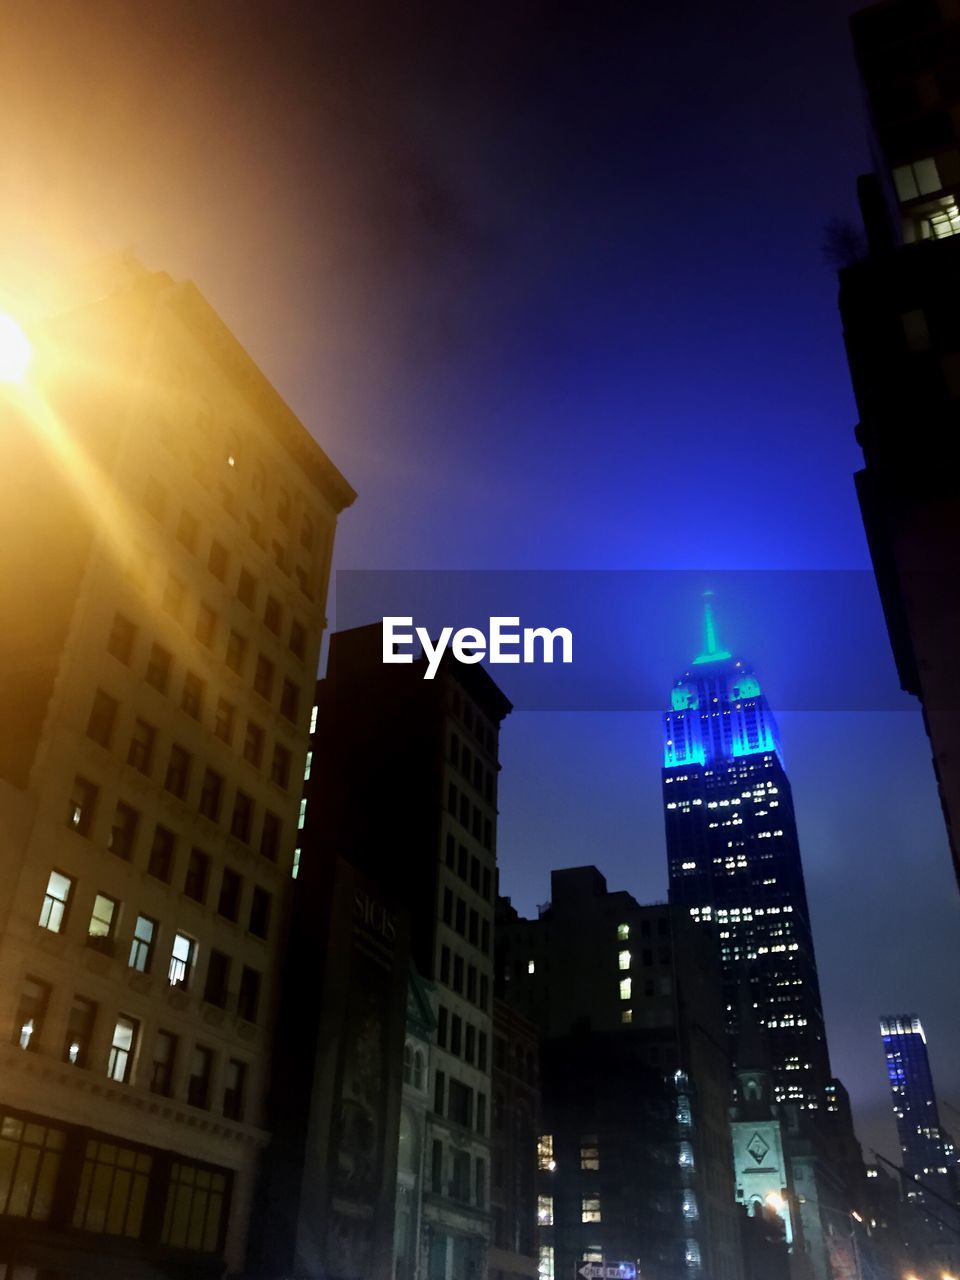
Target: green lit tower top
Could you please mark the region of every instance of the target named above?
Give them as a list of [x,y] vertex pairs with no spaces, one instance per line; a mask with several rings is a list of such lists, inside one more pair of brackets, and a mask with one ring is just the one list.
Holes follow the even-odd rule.
[[785,771],[778,727],[752,668],[719,644],[712,597],[705,597],[703,649],[674,685],[664,720],[663,792],[671,901],[714,935],[724,971],[727,1024],[735,1050],[743,983],[755,1018],[767,1041],[777,1099],[813,1111],[821,1109],[830,1073],[820,993],[790,784]]

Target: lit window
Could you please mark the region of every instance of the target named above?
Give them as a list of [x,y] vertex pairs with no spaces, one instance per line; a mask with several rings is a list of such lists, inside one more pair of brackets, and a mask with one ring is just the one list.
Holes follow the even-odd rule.
[[195,955],[196,945],[193,940],[186,935],[178,932],[174,938],[168,975],[170,985],[184,987],[188,986]]
[[619,941],[628,941],[630,929],[628,924],[623,923],[617,926],[617,937]]
[[71,878],[56,871],[51,871],[39,918],[39,926],[57,934],[62,930],[71,891],[74,883]]
[[128,964],[129,967],[143,973],[149,972],[151,961],[156,928],[156,922],[148,917],[139,914],[137,918],[133,936]]
[[584,1223],[598,1223],[602,1221],[601,1212],[600,1201],[598,1197],[582,1197],[581,1221]]
[[548,1226],[553,1225],[553,1196],[538,1195],[537,1216],[538,1225],[543,1226]]
[[541,1245],[539,1249],[538,1280],[555,1280],[555,1254],[553,1246],[545,1245]]
[[297,880],[299,871],[301,858],[301,850],[298,846],[294,851],[294,855],[291,870],[291,877]]
[[631,959],[631,954],[629,950],[620,950],[618,958],[620,970],[624,971],[630,969]]
[[929,194],[940,190],[942,186],[935,159],[931,157],[894,168],[892,173],[899,200],[904,201],[916,198],[920,195]]
[[549,1134],[539,1135],[537,1147],[537,1156],[538,1170],[553,1172],[556,1167],[554,1152],[553,1135]]
[[530,959],[527,964],[527,970],[528,974],[533,974],[535,971],[535,961],[532,959]]
[[631,1008],[622,1009],[621,1016],[621,1021],[623,1025],[632,1024],[633,1018],[633,1013]]
[[619,985],[620,997],[621,1000],[627,1000],[631,999],[632,987],[632,981],[629,977],[621,980]]
[[110,1079],[123,1083],[127,1082],[131,1075],[138,1025],[134,1019],[120,1015],[117,1019],[111,1045],[107,1073]]
[[597,1135],[588,1135],[581,1138],[580,1153],[580,1169],[585,1170],[599,1170],[599,1148]]

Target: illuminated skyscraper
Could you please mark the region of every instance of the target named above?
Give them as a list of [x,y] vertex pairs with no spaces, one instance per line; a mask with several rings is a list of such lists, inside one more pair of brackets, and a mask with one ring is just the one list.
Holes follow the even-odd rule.
[[830,1073],[820,994],[791,790],[784,766],[778,728],[754,672],[717,642],[712,604],[706,600],[704,649],[674,686],[665,719],[663,785],[671,902],[715,935],[722,961],[727,1028],[733,1037],[737,1034],[741,984],[747,983],[749,1003],[768,1043],[776,1099],[793,1101],[806,1109],[821,1109]]
[[954,1203],[957,1195],[956,1174],[957,1157],[952,1140],[941,1126],[923,1027],[917,1015],[908,1014],[881,1018],[880,1023],[904,1169],[911,1178],[918,1179],[922,1187],[906,1183],[907,1197],[923,1199],[923,1186]]

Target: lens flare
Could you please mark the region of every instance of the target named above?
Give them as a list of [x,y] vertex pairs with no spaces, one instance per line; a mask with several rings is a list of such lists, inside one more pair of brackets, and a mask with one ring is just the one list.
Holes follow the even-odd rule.
[[0,313],[0,382],[19,383],[23,381],[29,365],[32,351],[30,341],[23,329],[9,314]]

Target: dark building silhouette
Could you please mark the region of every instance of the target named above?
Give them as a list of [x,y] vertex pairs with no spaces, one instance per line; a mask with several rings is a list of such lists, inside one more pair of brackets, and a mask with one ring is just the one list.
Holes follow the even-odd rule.
[[490,1198],[492,1221],[491,1247],[488,1256],[488,1280],[517,1280],[538,1275],[537,1202],[537,1146],[540,1116],[539,1070],[539,1044],[536,1026],[500,999],[495,999],[492,1088],[492,1164]]
[[408,959],[431,990],[437,1009],[422,1140],[422,1182],[418,1205],[421,1274],[435,1280],[482,1280],[490,1243],[491,1091],[493,1032],[493,925],[496,877],[496,796],[499,726],[511,706],[483,669],[447,660],[433,680],[424,680],[424,661],[405,666],[382,664],[382,629],[377,625],[333,635],[326,678],[317,685],[317,710],[300,822],[297,907],[291,943],[295,957],[285,977],[286,1056],[277,1073],[274,1100],[286,1142],[277,1142],[270,1196],[288,1206],[283,1232],[264,1248],[262,1259],[274,1272],[336,1280],[393,1280],[398,1146],[404,1116],[401,1073],[407,1033]]
[[768,1045],[776,1099],[796,1101],[807,1111],[823,1111],[830,1071],[817,969],[790,783],[785,770],[778,727],[755,674],[749,666],[718,645],[710,600],[706,601],[704,649],[671,690],[671,707],[664,718],[664,763],[662,777],[671,903],[712,938],[722,965],[727,1028],[735,1044],[743,987],[750,992],[749,1006],[763,1030]]
[[549,1279],[573,1276],[586,1262],[639,1264],[644,1280],[675,1280],[677,1276],[741,1280],[739,1213],[735,1204],[727,1113],[731,1079],[722,1015],[719,968],[712,948],[695,925],[665,905],[642,906],[627,892],[609,892],[601,872],[590,866],[552,872],[550,903],[536,920],[521,919],[504,899],[498,916],[498,979],[508,1001],[538,1025],[541,1035],[542,1116],[539,1152],[540,1275]]
[[876,173],[859,181],[868,251],[841,270],[839,300],[850,372],[859,415],[857,434],[865,464],[856,477],[857,490],[901,686],[921,701],[956,870],[960,877],[960,684],[955,652],[960,614],[960,330],[955,300],[960,286],[960,75],[957,70],[960,44],[960,12],[947,0],[888,0],[854,15],[851,30],[872,124]]

